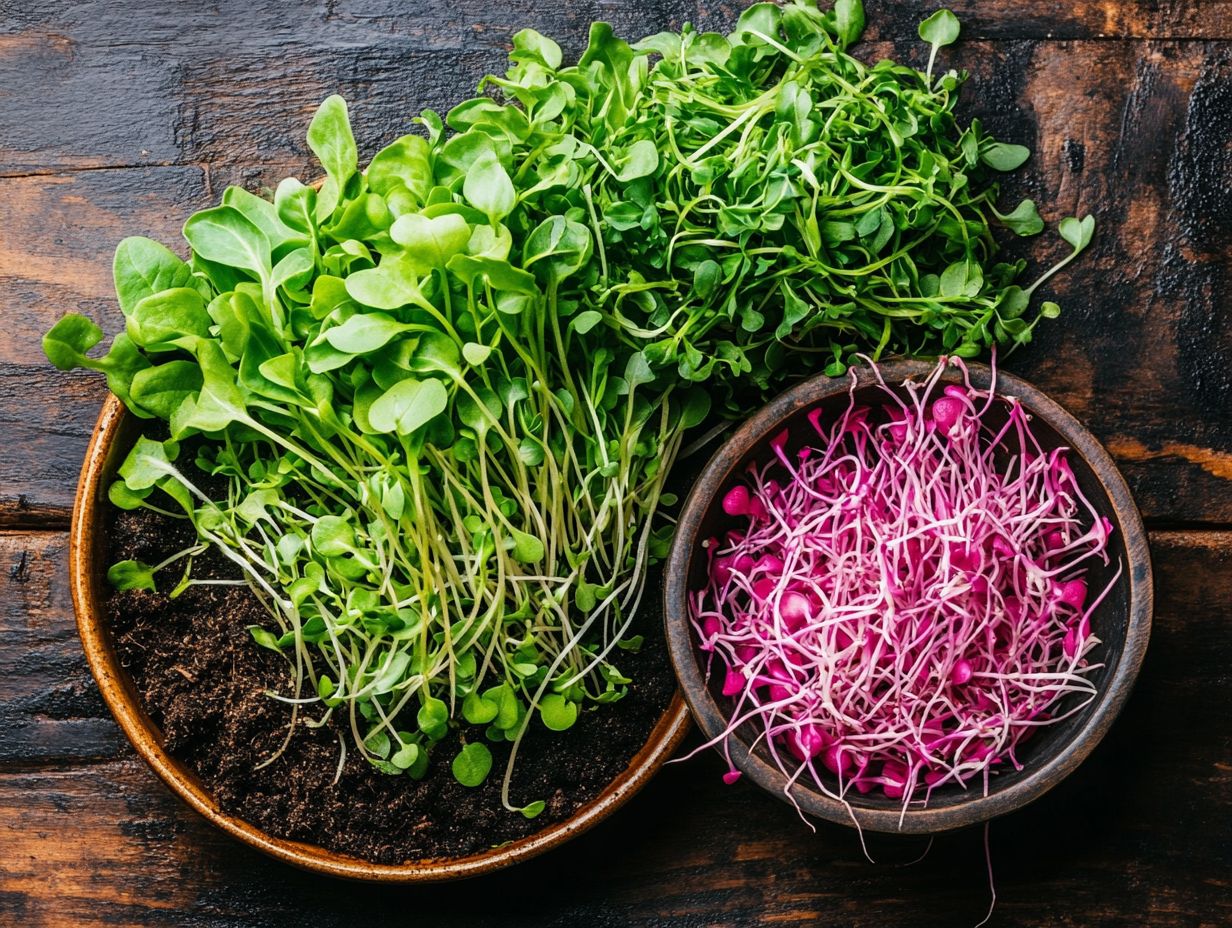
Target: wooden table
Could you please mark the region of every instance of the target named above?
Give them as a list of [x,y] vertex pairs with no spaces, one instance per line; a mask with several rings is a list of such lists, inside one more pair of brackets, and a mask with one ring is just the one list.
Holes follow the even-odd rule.
[[[114,332],[120,317],[110,289],[110,253],[121,236],[146,233],[173,243],[187,213],[212,203],[229,182],[259,188],[287,174],[314,175],[302,134],[317,101],[336,90],[350,99],[361,150],[369,155],[403,131],[422,107],[446,108],[501,62],[510,34],[528,24],[556,36],[576,55],[592,18],[609,18],[629,37],[695,22],[714,29],[730,25],[741,4],[668,0],[265,0],[143,4],[134,0],[7,2],[0,24],[0,792],[0,925],[348,926],[360,923],[506,926],[971,925],[989,906],[982,830],[937,839],[925,859],[921,840],[871,840],[876,865],[865,862],[852,832],[824,825],[813,835],[787,807],[746,786],[724,787],[713,755],[668,768],[625,811],[566,849],[491,878],[464,885],[388,890],[334,883],[280,866],[224,838],[178,803],[134,755],[101,703],[78,646],[65,576],[66,530],[79,463],[105,388],[98,376],[54,372],[38,350],[40,336],[63,311],[83,310]],[[1125,471],[1150,527],[1158,588],[1155,633],[1135,695],[1111,735],[1076,775],[1034,806],[991,827],[998,899],[993,925],[1232,925],[1232,290],[1232,0],[956,0],[964,41],[943,59],[973,71],[966,111],[1037,153],[1014,192],[1034,195],[1048,219],[1094,211],[1100,220],[1096,245],[1054,288],[1066,314],[1040,330],[1036,344],[1003,362],[1067,404],[1103,440]],[[869,2],[866,57],[895,53],[922,64],[915,23],[936,3]]]

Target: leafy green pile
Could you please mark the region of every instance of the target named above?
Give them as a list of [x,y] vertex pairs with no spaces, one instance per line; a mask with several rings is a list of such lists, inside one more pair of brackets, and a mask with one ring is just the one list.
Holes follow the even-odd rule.
[[[170,440],[141,439],[121,467],[111,501],[191,518],[200,543],[157,566],[124,561],[109,573],[117,587],[155,589],[155,574],[184,562],[173,597],[194,582],[191,560],[209,545],[231,560],[273,619],[253,637],[291,660],[294,716],[315,727],[340,714],[360,752],[384,772],[425,776],[431,746],[464,721],[475,726],[451,770],[466,785],[484,781],[493,762],[487,741],[518,742],[533,719],[557,731],[573,725],[582,706],[619,700],[630,682],[614,664],[618,649],[639,646],[631,632],[648,565],[663,554],[671,534],[664,481],[687,431],[712,413],[739,414],[785,378],[822,369],[838,375],[855,352],[973,354],[996,342],[1029,340],[1028,289],[1015,284],[1024,264],[997,261],[992,220],[1026,236],[1044,227],[1031,201],[998,214],[992,173],[1018,167],[1029,153],[954,120],[958,74],[927,75],[883,60],[870,68],[845,52],[864,26],[860,3],[842,0],[829,13],[797,0],[750,7],[731,34],[663,33],[630,47],[597,22],[578,65],[563,68],[557,44],[530,30],[515,35],[508,74],[483,80],[496,93],[417,120],[425,131],[394,140],[361,171],[344,101],[330,97],[312,120],[307,140],[327,173],[319,190],[287,178],[268,199],[229,187],[220,204],[187,221],[188,263],[146,238],[125,239],[116,251],[115,282],[126,325],[102,359],[86,356],[104,333],[84,316],[67,315],[45,337],[45,352],[59,368],[94,367],[135,415],[169,422]],[[952,14],[937,14],[920,31],[936,50],[958,34]],[[1076,255],[1092,236],[1091,218],[1061,226]],[[543,804],[512,805],[505,773],[504,804],[532,817]],[[201,471],[227,490],[203,493]]]

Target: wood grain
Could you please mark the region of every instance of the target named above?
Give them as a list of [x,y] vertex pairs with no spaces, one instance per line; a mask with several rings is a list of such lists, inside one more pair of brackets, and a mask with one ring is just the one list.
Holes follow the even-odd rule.
[[[0,691],[0,828],[0,925],[297,926],[310,911],[317,927],[352,925],[357,910],[381,925],[408,911],[430,913],[440,926],[739,926],[813,923],[819,918],[841,925],[879,927],[975,924],[987,904],[981,829],[939,838],[921,864],[901,866],[924,852],[926,841],[869,836],[875,865],[863,860],[854,832],[823,824],[814,836],[788,808],[750,786],[723,786],[721,761],[709,752],[668,768],[625,810],[564,850],[477,882],[404,891],[349,887],[289,870],[224,838],[174,799],[116,736],[77,654],[63,571],[64,537],[58,533],[7,533],[0,543],[0,669],[7,683]],[[1107,739],[1071,778],[1026,810],[992,824],[999,925],[1090,925],[1217,926],[1232,920],[1232,848],[1225,829],[1232,808],[1232,536],[1211,532],[1160,532],[1151,537],[1160,595],[1153,641],[1136,692]]]
[[0,681],[0,768],[114,757],[126,743],[107,712],[88,669],[74,624],[67,575],[67,535],[60,532],[0,532]]
[[41,334],[65,312],[82,312],[112,334],[122,326],[111,280],[111,257],[117,242],[128,235],[145,234],[176,245],[184,218],[193,210],[209,205],[215,196],[206,169],[194,166],[81,172],[0,178],[0,287],[5,292],[4,335],[0,339],[0,497],[0,527],[27,527],[52,522],[65,526],[84,449],[107,387],[101,377],[84,372],[64,373],[54,370],[41,354]]
[[[923,852],[921,843],[878,839],[869,865],[848,830],[828,826],[813,836],[788,809],[746,786],[723,787],[718,760],[708,755],[669,768],[625,811],[564,851],[475,884],[383,892],[310,878],[258,857],[209,828],[166,793],[118,734],[84,667],[67,597],[64,532],[81,456],[105,388],[96,377],[51,371],[37,348],[42,332],[66,309],[84,311],[112,331],[119,322],[109,284],[110,252],[125,234],[149,234],[175,244],[183,218],[234,182],[256,189],[287,173],[314,174],[302,135],[315,103],[334,90],[348,95],[364,154],[407,130],[409,116],[424,107],[448,108],[502,61],[511,34],[525,25],[542,29],[576,54],[596,17],[631,37],[692,21],[707,29],[730,26],[744,0],[504,0],[303,0],[154,4],[133,0],[17,0],[0,18],[0,639],[0,925],[218,928],[403,924],[416,919],[451,926],[724,926],[833,924],[883,927],[975,924],[987,906],[981,832],[940,839],[920,865],[898,866]],[[1062,318],[1040,328],[1035,345],[1001,362],[1064,402],[1111,449],[1154,526],[1232,526],[1232,329],[1224,304],[1232,282],[1232,0],[952,0],[964,37],[941,61],[974,72],[963,106],[1008,139],[1031,144],[1038,153],[1004,198],[1033,196],[1051,221],[1077,211],[1099,214],[1097,244],[1051,291],[1066,307]],[[1158,531],[1153,535],[1159,602],[1155,634],[1135,696],[1098,752],[1052,795],[992,828],[998,926],[1217,926],[1232,923],[1232,624],[1232,532]],[[940,3],[868,0],[868,57],[892,54],[923,63],[915,24]],[[1030,244],[1028,251],[1045,259],[1061,247]]]
[[[258,166],[288,164],[307,169],[300,130],[321,98],[337,90],[367,113],[356,125],[361,147],[404,132],[410,116],[425,106],[446,110],[485,73],[502,67],[510,35],[527,25],[549,32],[574,54],[582,48],[592,19],[605,19],[631,39],[691,22],[704,29],[729,28],[744,3],[677,0],[636,3],[590,0],[562,5],[552,0],[518,0],[502,3],[436,0],[411,5],[394,0],[294,0],[273,5],[230,0],[205,5],[144,3],[140,0],[58,0],[11,11],[0,26],[0,87],[13,88],[0,112],[0,173],[12,174],[57,169],[200,163]],[[961,0],[951,4],[962,20],[966,39],[1232,39],[1232,0],[1051,0],[1028,4],[1018,0]],[[906,0],[869,0],[867,38],[894,41],[917,52],[923,47],[915,31],[925,7]],[[96,106],[91,97],[106,92],[107,106]]]
[[[1001,39],[1182,39],[1232,39],[1232,4],[1224,0],[1058,0],[1039,0],[1027,4],[1019,0],[952,0],[945,5],[960,18],[964,36]],[[903,0],[866,0],[865,5],[871,35],[898,39],[914,37],[916,23],[938,6]]]

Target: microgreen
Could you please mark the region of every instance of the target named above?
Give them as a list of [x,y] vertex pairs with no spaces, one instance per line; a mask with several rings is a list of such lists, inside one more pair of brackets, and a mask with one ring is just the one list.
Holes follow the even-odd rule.
[[464,746],[452,762],[452,771],[458,782],[465,786],[472,787],[480,785],[487,777],[492,766],[493,760],[491,752],[487,746],[480,742],[473,742]]
[[[686,28],[629,45],[598,22],[577,65],[564,65],[556,42],[527,29],[514,36],[509,71],[480,82],[503,97],[476,96],[441,116],[428,111],[362,168],[343,99],[330,96],[312,119],[307,138],[326,175],[319,191],[290,177],[266,197],[235,188],[184,224],[189,261],[144,238],[119,245],[113,272],[126,325],[103,357],[88,355],[104,335],[94,322],[70,314],[44,337],[45,352],[58,368],[96,368],[134,413],[168,422],[171,441],[139,440],[109,495],[118,506],[178,514],[231,563],[271,615],[257,642],[289,657],[290,681],[277,695],[313,726],[338,721],[378,770],[421,777],[450,728],[473,725],[453,773],[477,784],[492,765],[484,740],[513,744],[501,794],[507,808],[532,817],[543,805],[512,803],[508,783],[518,744],[532,723],[560,731],[577,723],[584,708],[618,701],[631,685],[613,661],[640,641],[634,626],[649,565],[663,556],[671,535],[664,485],[687,430],[715,416],[738,416],[784,380],[820,369],[839,375],[856,352],[975,354],[997,341],[1028,342],[1032,288],[1016,286],[1024,263],[998,260],[992,219],[1025,236],[1043,228],[1032,201],[997,214],[994,172],[1020,164],[1026,153],[954,118],[958,74],[932,77],[885,60],[869,67],[847,53],[865,25],[860,0],[840,0],[826,13],[807,0],[750,6],[727,37]],[[116,584],[151,589],[164,566],[117,566]],[[949,13],[922,32],[934,55],[958,33]],[[1069,220],[1061,229],[1077,254],[1089,241],[1092,223]],[[191,577],[191,552],[176,592],[211,581]],[[200,471],[225,490],[202,493]]]
[[954,43],[958,39],[960,32],[960,24],[956,16],[949,9],[940,9],[921,22],[918,29],[920,38],[929,43],[931,47],[926,72],[930,80],[938,49]]
[[[789,783],[803,778],[837,799],[876,790],[907,807],[926,804],[933,791],[948,784],[985,789],[999,769],[1023,769],[1022,746],[1039,728],[1077,713],[1095,696],[1096,611],[1122,574],[1120,564],[1101,588],[1088,589],[1090,567],[1111,561],[1108,542],[1113,527],[1084,496],[1070,463],[1068,448],[1043,448],[1021,403],[973,386],[961,361],[942,361],[924,381],[887,386],[874,366],[876,403],[857,403],[854,376],[848,406],[836,415],[810,412],[816,443],[786,447],[787,433],[772,443],[773,459],[742,474],[721,498],[728,529],[708,543],[708,576],[689,596],[689,610],[699,646],[732,706],[728,727],[710,743],[723,745],[734,730],[749,723]],[[942,386],[950,362],[962,373],[962,383]],[[728,783],[740,775],[730,766]]]

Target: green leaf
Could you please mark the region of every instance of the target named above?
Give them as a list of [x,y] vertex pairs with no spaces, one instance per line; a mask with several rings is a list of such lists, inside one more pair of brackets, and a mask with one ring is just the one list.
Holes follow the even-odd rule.
[[566,699],[562,694],[549,694],[541,700],[539,709],[542,720],[545,726],[554,731],[563,731],[571,727],[576,722],[578,715],[578,709],[577,704]]
[[439,740],[447,732],[449,717],[448,706],[441,700],[429,696],[417,712],[417,723],[419,727],[426,735],[434,740]]
[[315,550],[324,557],[335,557],[355,551],[355,537],[354,530],[348,521],[341,517],[332,515],[321,516],[313,525],[310,534],[310,538]]
[[537,467],[542,464],[546,457],[543,445],[533,436],[527,435],[522,438],[518,446],[518,456],[522,463],[529,467]]
[[390,228],[390,234],[394,241],[407,249],[407,259],[416,270],[425,274],[436,268],[443,268],[454,255],[462,252],[466,247],[471,235],[471,228],[461,215],[451,213],[430,218],[417,212],[400,217]]
[[983,277],[978,265],[970,261],[964,260],[952,264],[945,269],[940,278],[940,294],[945,297],[975,296],[980,292],[984,283]]
[[221,206],[196,213],[185,223],[183,233],[196,254],[209,261],[250,272],[260,278],[268,277],[271,270],[271,250],[269,241],[259,227],[238,210],[228,206]]
[[729,39],[734,43],[738,41],[748,44],[764,44],[764,41],[751,34],[756,32],[768,37],[776,37],[779,32],[782,15],[777,3],[759,2],[745,9],[738,18],[736,26]]
[[490,750],[481,742],[473,742],[464,746],[452,762],[451,769],[456,780],[465,787],[476,787],[482,784],[487,777],[491,769],[493,761]]
[[392,745],[387,732],[382,729],[378,729],[368,735],[363,744],[367,750],[378,757],[383,758],[388,756]]
[[418,744],[408,741],[396,752],[391,756],[390,761],[392,764],[400,769],[405,770],[413,767],[419,758],[420,752],[420,748]]
[[462,377],[460,350],[456,343],[446,335],[434,332],[425,332],[420,338],[411,360],[410,369],[417,373],[444,373],[453,378]]
[[835,28],[840,47],[844,48],[857,42],[862,35],[865,25],[865,14],[861,0],[835,0],[834,8]]
[[145,409],[162,419],[169,421],[186,397],[198,393],[203,383],[201,370],[196,363],[184,360],[175,360],[158,365],[142,369],[133,376],[131,390],[132,398]]
[[469,365],[476,366],[482,365],[489,356],[492,350],[490,346],[472,342],[466,342],[462,348],[462,355]]
[[722,279],[722,271],[718,264],[709,258],[698,264],[694,271],[693,284],[693,292],[703,299],[710,296],[720,284]]
[[508,683],[503,683],[484,691],[483,698],[495,702],[498,707],[497,717],[492,721],[495,728],[502,730],[507,730],[513,727],[518,721],[522,713],[516,693]]
[[118,508],[126,510],[133,510],[141,507],[153,488],[147,488],[141,491],[135,491],[131,489],[121,480],[116,480],[109,485],[108,492],[108,498],[111,503]]
[[316,222],[315,218],[317,193],[314,188],[306,186],[294,178],[285,178],[278,185],[275,191],[274,204],[280,222],[289,228],[315,238],[316,234]]
[[368,412],[369,421],[374,429],[380,432],[408,435],[429,422],[445,410],[448,404],[448,394],[444,385],[436,379],[418,380],[408,378],[397,383],[373,402]]
[[466,253],[471,256],[491,259],[496,262],[506,263],[514,240],[508,226],[501,223],[496,225],[480,224],[473,228],[466,247]]
[[259,646],[276,652],[281,653],[277,637],[269,631],[258,626],[255,625],[247,627],[253,639]]
[[635,141],[625,153],[619,164],[617,179],[623,183],[628,183],[634,180],[654,174],[658,170],[659,160],[658,148],[654,141],[647,139]]
[[686,392],[681,414],[680,426],[683,430],[695,427],[705,421],[709,415],[712,404],[712,398],[708,392],[700,388],[695,387]]
[[276,205],[239,187],[229,185],[223,193],[222,205],[234,208],[245,216],[262,231],[273,251],[286,243],[305,241],[302,232],[288,227],[281,218]]
[[116,590],[147,590],[153,592],[157,592],[152,568],[148,565],[135,560],[125,560],[112,565],[107,572],[107,579]]
[[479,156],[471,165],[466,174],[462,193],[468,202],[487,216],[493,226],[511,213],[517,202],[517,194],[508,174],[493,151],[489,150]]
[[70,313],[61,318],[43,337],[42,346],[46,356],[60,371],[82,367],[105,372],[109,389],[126,404],[130,410],[140,416],[149,418],[151,413],[146,411],[131,397],[130,390],[133,377],[140,371],[150,366],[150,362],[142,355],[127,334],[122,332],[116,336],[109,352],[102,358],[90,358],[85,353],[100,341],[103,335],[102,330],[93,322],[80,314]]
[[206,432],[220,431],[235,422],[251,422],[246,413],[246,396],[237,383],[236,374],[219,345],[215,341],[199,340],[196,345],[197,356],[203,375],[203,386],[195,401],[187,400],[182,404],[173,424],[173,434],[177,429],[196,428]]
[[103,339],[103,331],[96,323],[84,316],[76,313],[69,313],[60,318],[43,337],[42,344],[44,353],[54,366],[60,370],[67,371],[80,367],[95,367],[97,362],[86,357],[86,352]]
[[635,653],[639,651],[643,645],[645,640],[644,635],[635,635],[633,636],[619,639],[616,643],[618,648]]
[[590,231],[582,224],[561,216],[553,216],[545,220],[527,237],[523,252],[523,267],[551,283],[558,283],[579,270],[590,258],[593,246]]
[[315,268],[315,264],[312,253],[306,246],[288,251],[272,269],[270,277],[271,287],[284,287],[291,291],[296,291],[308,285]]
[[137,345],[146,348],[156,348],[184,337],[208,338],[212,322],[200,293],[193,288],[171,288],[148,296],[140,300],[129,314],[126,325],[128,334]]
[[1025,199],[1010,213],[1005,215],[997,214],[999,221],[1020,236],[1029,236],[1037,234],[1043,230],[1044,223],[1038,212],[1036,205],[1031,199]]
[[1029,304],[1030,296],[1019,286],[1010,286],[1005,292],[998,304],[999,313],[1003,319],[1015,319],[1023,315]]
[[588,46],[578,62],[578,69],[594,74],[599,87],[607,91],[607,98],[603,108],[603,120],[612,132],[623,130],[636,103],[636,86],[632,73],[633,52],[627,43],[617,37],[609,24],[602,22],[593,22],[590,28]]
[[581,580],[576,586],[574,593],[574,606],[583,613],[589,613],[594,609],[597,601],[598,586]]
[[197,285],[187,264],[163,245],[145,237],[131,237],[122,240],[116,249],[113,264],[113,275],[118,301],[122,312],[127,316],[141,299],[167,289]]
[[499,706],[497,701],[488,699],[476,692],[472,692],[465,697],[462,706],[462,713],[467,722],[477,725],[485,725],[493,721],[497,717]]
[[935,48],[951,45],[960,35],[960,24],[956,16],[949,9],[940,9],[921,22],[918,29],[920,38]]
[[[484,280],[495,290],[503,291],[502,296],[508,294],[518,294],[537,295],[539,290],[534,276],[502,259],[494,259],[486,257],[457,254],[447,262],[447,270],[471,286],[481,286]],[[498,300],[497,310],[512,314],[511,306]],[[519,311],[527,305],[525,301],[517,303]]]
[[600,312],[593,310],[586,310],[576,315],[571,319],[568,327],[579,334],[585,334],[601,322],[603,317]]
[[511,60],[517,62],[535,62],[550,70],[554,70],[560,67],[562,60],[562,51],[556,42],[532,29],[526,28],[517,33],[512,37],[513,50],[510,55]]
[[403,651],[391,654],[382,664],[378,673],[372,682],[372,691],[377,695],[381,695],[391,692],[395,687],[406,679],[408,668],[411,662],[411,655]]
[[1015,170],[1027,161],[1032,151],[1026,146],[995,142],[980,151],[980,159],[988,166],[998,171],[1005,172]]
[[138,372],[150,366],[150,362],[139,350],[126,333],[122,332],[115,336],[110,349],[104,357],[88,365],[104,371],[108,387],[112,393],[122,400],[129,409],[139,416],[144,417],[150,416],[130,395],[132,381]]
[[1061,308],[1057,303],[1050,301],[1046,301],[1041,305],[1040,312],[1041,316],[1045,318],[1052,319],[1058,318],[1061,313]]
[[379,349],[398,336],[414,328],[398,321],[385,313],[374,312],[372,313],[357,313],[341,324],[325,331],[324,337],[331,346],[341,352],[354,355],[368,353]]
[[[277,392],[281,395],[288,395],[288,402],[296,402],[295,394],[301,391],[300,377],[301,373],[300,368],[301,355],[297,350],[270,357],[260,362],[258,366],[258,373],[266,382],[263,386],[267,392]],[[276,391],[269,391],[270,386],[280,388]]]
[[631,390],[642,384],[654,382],[655,376],[648,362],[644,352],[637,352],[629,355],[623,375],[624,379]]
[[544,800],[537,800],[523,807],[519,810],[526,819],[533,819],[543,812],[546,807]]
[[376,309],[393,310],[410,304],[423,305],[425,300],[418,282],[419,273],[418,264],[409,254],[387,255],[377,267],[355,271],[345,278],[345,290],[348,296],[360,303]]
[[155,441],[141,435],[117,471],[130,490],[139,491],[151,488],[164,478],[175,473],[171,460],[175,456],[168,453],[168,445],[174,449],[175,444]]
[[1087,247],[1092,239],[1095,229],[1095,220],[1094,216],[1089,215],[1080,220],[1073,217],[1069,217],[1062,219],[1059,225],[1059,232],[1062,238],[1073,247],[1075,255]]
[[349,180],[356,172],[358,165],[358,153],[350,125],[345,99],[337,95],[332,95],[322,102],[311,122],[307,134],[307,143],[326,171],[327,178],[318,195],[317,219],[323,220],[333,213]]
[[388,195],[400,186],[412,195],[416,204],[423,204],[433,183],[430,161],[430,149],[426,140],[420,136],[406,135],[396,140],[374,156],[366,171],[369,188],[377,194]]
[[542,561],[546,553],[543,542],[537,537],[510,527],[511,545],[510,549],[514,559],[523,564],[533,564]]

